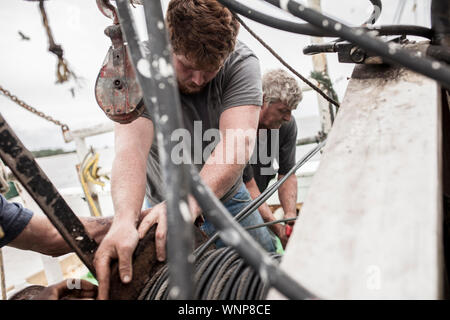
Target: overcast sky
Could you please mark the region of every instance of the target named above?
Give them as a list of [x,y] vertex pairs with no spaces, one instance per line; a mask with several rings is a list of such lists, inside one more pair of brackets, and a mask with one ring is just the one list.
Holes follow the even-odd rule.
[[[50,26],[56,43],[61,44],[64,50],[64,55],[70,66],[78,76],[84,79],[80,88],[72,81],[65,84],[55,84],[56,57],[47,51],[48,47],[47,37],[42,22],[37,3],[20,0],[0,0],[0,7],[0,85],[31,105],[56,119],[68,124],[72,130],[109,121],[103,114],[95,101],[94,90],[95,81],[110,44],[110,40],[102,32],[112,22],[98,11],[94,0],[50,0],[45,2]],[[33,150],[50,147],[74,148],[74,144],[65,144],[58,127],[22,109],[0,94],[0,111],[29,149]],[[309,37],[283,32],[246,20],[251,27],[287,61],[298,71],[307,77],[312,69],[311,57],[302,55],[302,49],[311,43]],[[372,6],[368,0],[322,0],[323,11],[351,25],[359,25],[371,14]],[[429,0],[406,0],[407,4],[401,22],[429,26]],[[337,55],[328,55],[329,69],[341,101],[353,66],[337,63]],[[242,28],[239,38],[252,48],[260,58],[262,71],[282,67],[271,55]],[[296,117],[306,117],[318,114],[315,93],[307,92]],[[384,9],[381,18],[377,24],[392,24],[397,6],[400,0],[383,1]],[[269,10],[271,14],[284,17],[288,15],[257,0],[245,0],[246,4],[262,10]],[[112,134],[107,134],[88,141],[98,147],[113,144]],[[140,33],[144,35],[142,8],[138,7],[133,10],[140,25]],[[29,37],[29,41],[22,40],[19,31]],[[75,87],[75,98],[70,91],[71,87]],[[416,10],[412,10],[417,3]]]

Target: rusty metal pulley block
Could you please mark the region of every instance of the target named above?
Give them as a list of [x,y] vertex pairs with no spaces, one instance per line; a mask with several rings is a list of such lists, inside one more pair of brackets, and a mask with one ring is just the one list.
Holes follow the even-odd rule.
[[98,75],[95,86],[95,96],[98,104],[104,113],[112,120],[123,124],[131,122],[140,116],[143,112],[145,107],[142,101],[142,92],[140,86],[137,81],[134,69],[129,58],[127,47],[124,41],[121,30],[114,7],[108,3],[110,1],[97,0],[97,3],[103,14],[108,17],[113,19],[114,24],[105,28],[105,34],[111,39],[112,45],[109,49],[103,64]]

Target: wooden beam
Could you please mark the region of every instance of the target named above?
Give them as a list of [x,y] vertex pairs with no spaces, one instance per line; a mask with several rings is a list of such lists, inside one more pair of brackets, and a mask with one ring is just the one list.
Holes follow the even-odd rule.
[[111,120],[110,122],[106,122],[98,124],[97,124],[93,126],[71,131],[68,131],[65,135],[65,141],[66,143],[71,142],[78,138],[79,139],[83,139],[89,137],[106,133],[111,132],[114,130],[114,124]]
[[[441,104],[440,89],[434,81],[404,69],[379,66],[358,66],[355,70],[322,156],[321,163],[310,188],[281,264],[282,268],[308,289],[320,297],[327,299],[438,299],[443,297],[443,281],[441,147]],[[272,290],[267,299],[283,298],[278,292]]]

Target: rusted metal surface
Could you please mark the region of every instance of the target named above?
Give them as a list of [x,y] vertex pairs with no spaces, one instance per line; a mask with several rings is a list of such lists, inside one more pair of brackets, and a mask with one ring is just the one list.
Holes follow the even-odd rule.
[[93,258],[98,244],[87,234],[83,225],[59,193],[43,171],[38,165],[30,151],[28,151],[9,126],[0,113],[0,156],[3,161],[11,170],[49,219],[64,239],[93,274],[95,274],[95,270],[93,266]]
[[[147,283],[165,264],[156,260],[155,235],[156,226],[153,226],[146,235],[139,243],[133,255],[133,274],[132,281],[128,284],[123,284],[120,279],[117,260],[113,265],[111,269],[110,292],[110,299],[115,300],[136,300]],[[195,230],[195,247],[197,248],[207,240],[206,235],[196,227]],[[213,246],[208,249],[213,249]]]
[[124,45],[122,33],[120,26],[115,24],[106,28],[104,33],[112,40],[112,45],[109,49],[102,67],[97,78],[95,88],[95,94],[97,102],[100,107],[111,120],[121,123],[128,123],[139,117],[144,112],[144,104],[140,102],[142,98],[142,91],[136,79],[136,75],[128,55],[126,46]]

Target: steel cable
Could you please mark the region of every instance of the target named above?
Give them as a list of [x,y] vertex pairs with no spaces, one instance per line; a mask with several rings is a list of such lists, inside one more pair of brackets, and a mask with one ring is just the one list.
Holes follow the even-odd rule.
[[[194,271],[195,285],[195,294],[194,299],[207,300],[262,300],[266,298],[269,286],[259,275],[257,271],[246,263],[242,257],[231,247],[225,247],[208,251],[196,262]],[[167,267],[163,267],[150,279],[141,293],[139,299],[142,300],[167,300],[169,291],[168,288],[168,271]],[[278,265],[281,259],[281,255],[277,254],[271,254],[270,256]]]
[[273,259],[270,259],[268,253],[233,219],[227,210],[220,201],[206,185],[202,181],[196,168],[191,165],[191,190],[206,217],[221,233],[221,238],[225,244],[231,246],[245,259],[246,263],[258,271],[261,278],[271,286],[272,286],[289,299],[308,299],[317,297],[296,281],[284,271],[278,268]]
[[[308,161],[319,151],[323,148],[326,143],[326,139],[313,148],[300,159],[293,168],[291,168],[285,176],[265,190],[259,197],[255,199],[233,218],[239,222],[246,218],[250,214],[252,213],[264,203],[279,187],[282,184],[293,174]],[[214,233],[208,241],[196,249],[193,254],[197,256],[201,255],[206,249],[218,239],[220,233]]]
[[295,221],[297,220],[297,216],[296,218],[291,218],[281,219],[264,223],[247,227],[244,229],[248,230],[246,231],[255,229],[272,225],[286,222]]

